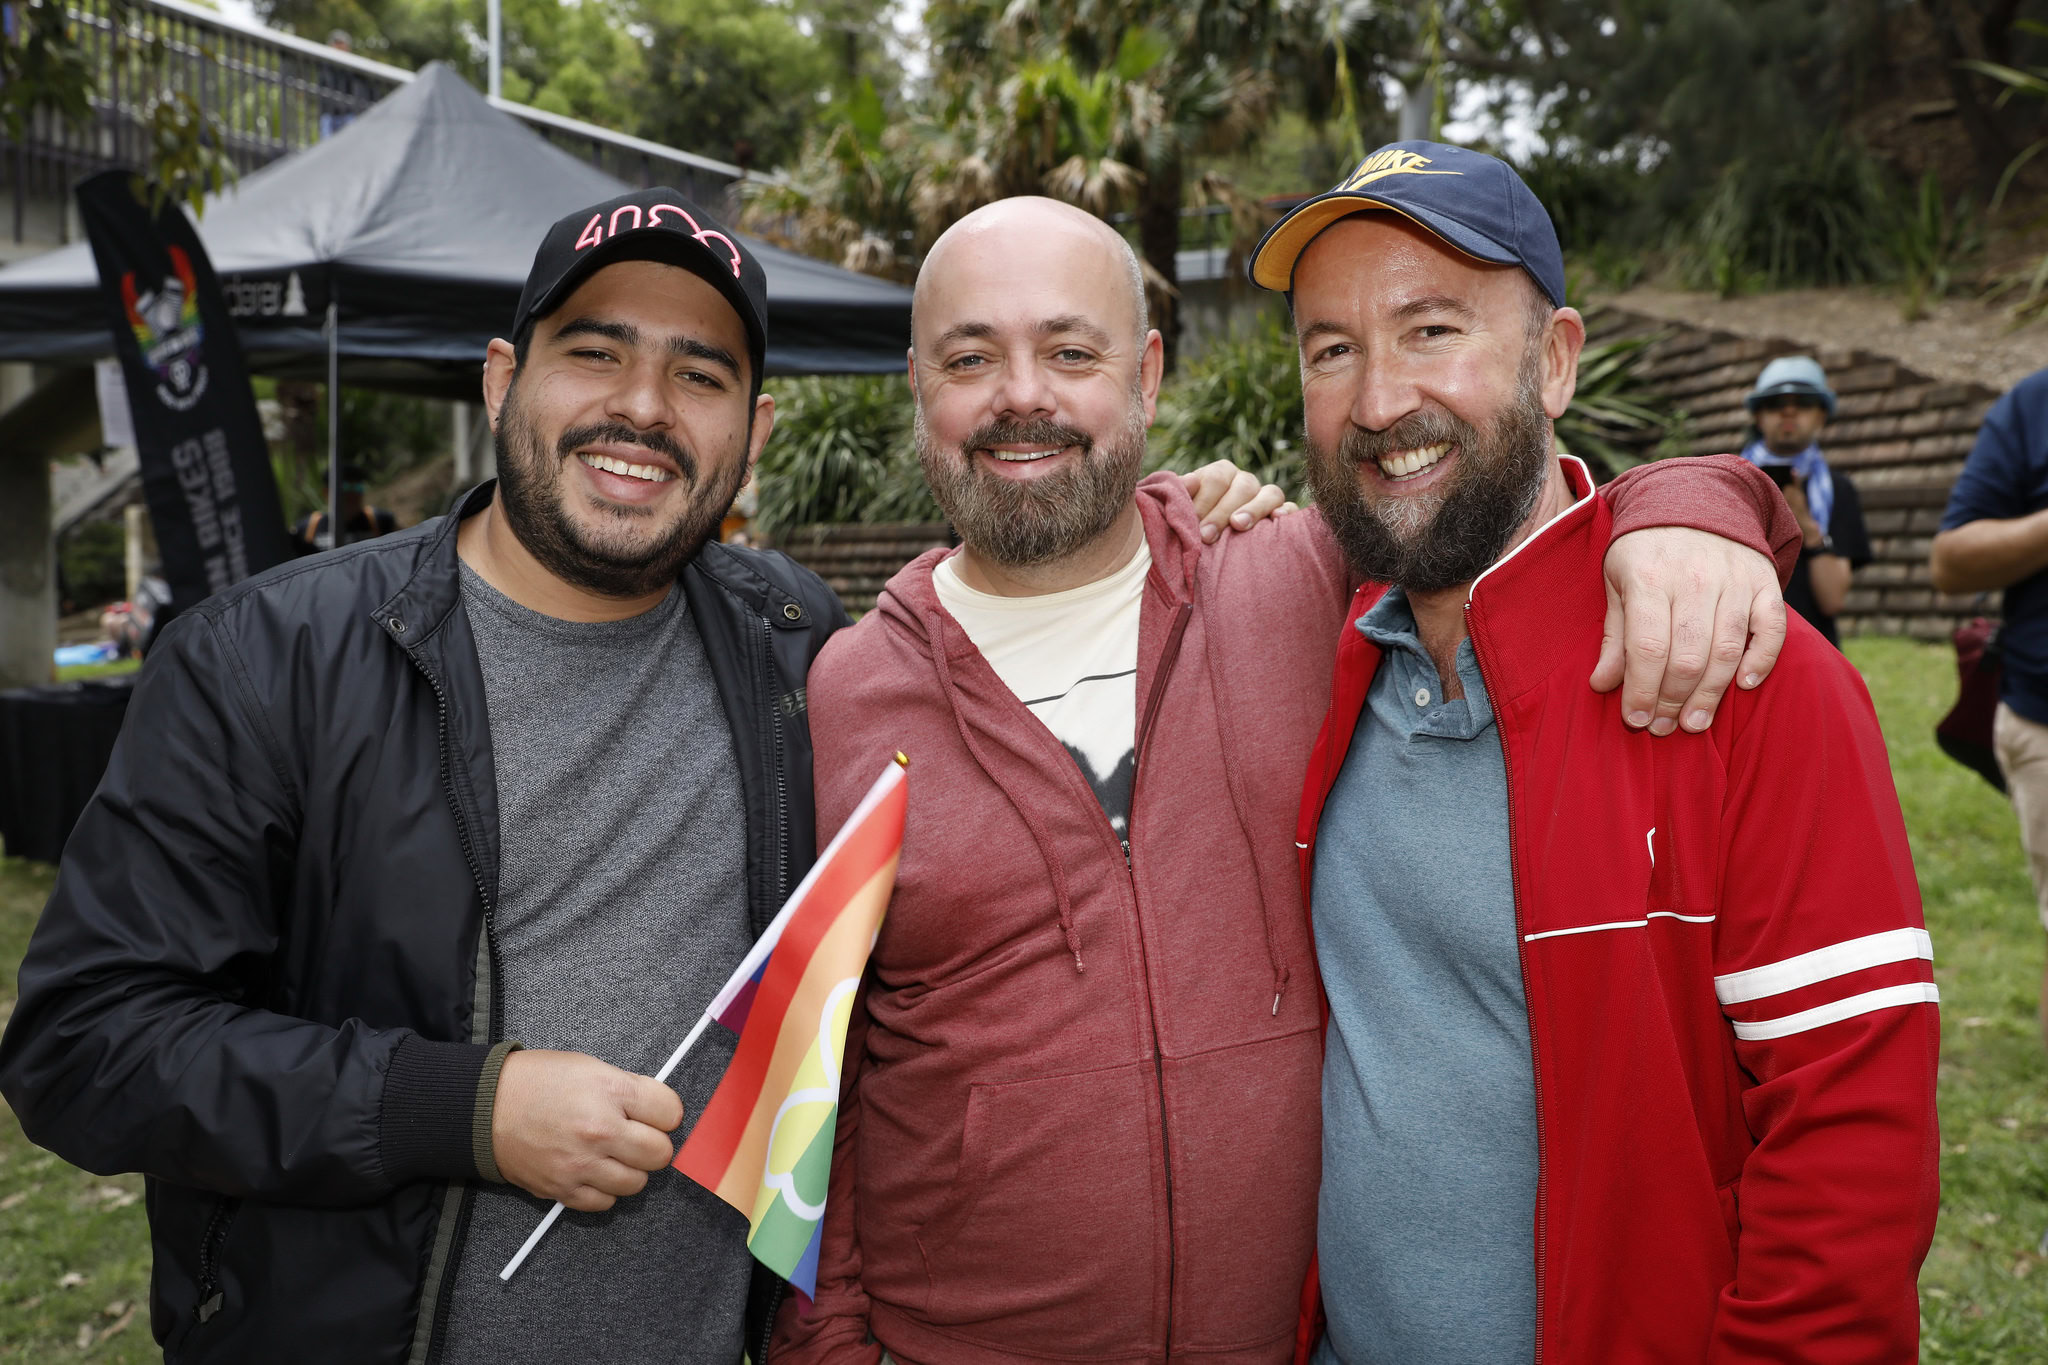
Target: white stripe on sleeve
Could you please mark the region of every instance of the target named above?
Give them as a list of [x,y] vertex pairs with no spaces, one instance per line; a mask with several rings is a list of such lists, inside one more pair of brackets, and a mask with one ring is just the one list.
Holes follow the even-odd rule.
[[1734,1031],[1738,1039],[1749,1041],[1774,1039],[1809,1030],[1859,1015],[1890,1007],[1918,1003],[1939,1003],[1938,987],[1932,982],[1914,982],[1867,992],[1784,1017],[1747,1023],[1733,1020]]
[[1724,1006],[1768,997],[1875,966],[1918,958],[1932,960],[1931,940],[1925,929],[1903,928],[1852,939],[1763,966],[1715,977],[1716,997]]

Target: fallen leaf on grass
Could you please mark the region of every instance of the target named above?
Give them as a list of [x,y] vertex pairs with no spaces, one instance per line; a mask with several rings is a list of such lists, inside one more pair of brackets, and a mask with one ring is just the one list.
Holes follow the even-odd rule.
[[2030,1274],[2034,1266],[2033,1258],[2022,1256],[2013,1266],[2011,1272],[2015,1278],[2024,1279]]
[[27,1199],[29,1191],[23,1189],[0,1200],[0,1211],[5,1211],[16,1207]]
[[80,1325],[74,1344],[81,1351],[90,1349],[96,1338],[96,1330],[93,1324],[89,1321]]
[[103,1316],[110,1318],[117,1317],[131,1307],[130,1301],[118,1300],[107,1305],[102,1311]]
[[1980,1225],[1990,1226],[1998,1224],[2001,1220],[1999,1213],[1986,1211],[1977,1215],[1976,1220]]
[[59,1288],[68,1289],[78,1287],[86,1282],[87,1276],[80,1272],[74,1271],[68,1271],[61,1276],[58,1282]]
[[2010,1131],[2017,1131],[2021,1126],[2019,1118],[2008,1116],[1997,1119],[1998,1127]]
[[1971,1016],[1963,1018],[1960,1022],[1962,1027],[1974,1029],[1984,1027],[1994,1022],[1991,1018],[1983,1016]]

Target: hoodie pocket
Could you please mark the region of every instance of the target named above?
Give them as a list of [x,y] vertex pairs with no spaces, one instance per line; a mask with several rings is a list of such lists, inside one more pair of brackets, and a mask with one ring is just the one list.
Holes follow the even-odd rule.
[[1164,1321],[1167,1187],[1154,1068],[1147,1062],[1092,1072],[970,1087],[959,1165],[950,1197],[917,1236],[931,1288],[924,1317],[962,1337],[1021,1350],[1040,1349],[1068,1357],[1137,1350],[1156,1338]]

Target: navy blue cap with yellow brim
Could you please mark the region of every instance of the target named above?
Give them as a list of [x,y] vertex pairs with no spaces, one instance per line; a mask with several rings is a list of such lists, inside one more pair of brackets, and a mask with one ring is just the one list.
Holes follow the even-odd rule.
[[1253,283],[1272,291],[1292,292],[1295,263],[1313,240],[1330,224],[1359,212],[1390,211],[1406,217],[1463,254],[1489,264],[1521,266],[1555,307],[1565,305],[1563,258],[1550,217],[1510,165],[1486,153],[1417,139],[1388,145],[1367,156],[1342,184],[1297,206],[1271,227],[1251,254],[1247,269]]

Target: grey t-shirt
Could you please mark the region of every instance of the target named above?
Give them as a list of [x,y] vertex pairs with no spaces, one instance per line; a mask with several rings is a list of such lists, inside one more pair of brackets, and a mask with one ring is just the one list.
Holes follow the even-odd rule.
[[1329,1330],[1318,1365],[1509,1365],[1534,1358],[1533,1212],[1538,1170],[1532,1060],[1516,936],[1503,752],[1469,638],[1460,644],[1456,661],[1464,699],[1447,702],[1404,595],[1395,589],[1356,624],[1385,653],[1353,742],[1319,824],[1313,885],[1316,949],[1330,1008],[1323,1087],[1323,1170],[1319,1204],[1318,1255]]
[[[501,595],[464,564],[461,586],[484,678],[497,781],[501,877],[494,919],[501,950],[505,1034],[529,1047],[580,1051],[643,1075],[659,1069],[752,942],[746,916],[744,812],[730,733],[700,639],[679,588],[654,609],[624,621],[576,624],[536,613]],[[496,1276],[549,1206],[512,1186],[478,1184],[453,1279],[445,1359],[452,1365],[599,1360],[738,1361],[750,1267],[744,1217],[680,1174],[664,1167],[643,1191],[602,1214],[565,1213],[509,1284]],[[686,1106],[685,1129],[703,1109],[734,1049],[732,1035],[711,1027],[670,1079]]]

